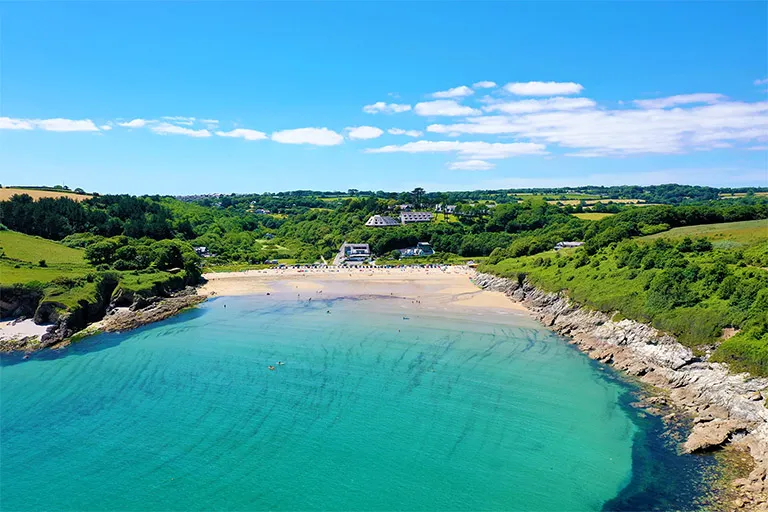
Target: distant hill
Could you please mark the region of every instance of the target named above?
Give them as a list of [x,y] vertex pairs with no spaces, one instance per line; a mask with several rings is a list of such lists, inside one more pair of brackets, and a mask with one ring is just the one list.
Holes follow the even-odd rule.
[[51,198],[66,197],[76,201],[82,201],[88,199],[94,196],[87,194],[78,194],[72,191],[68,191],[62,190],[58,191],[32,188],[0,188],[0,201],[6,201],[15,195],[27,194],[35,200],[42,198]]

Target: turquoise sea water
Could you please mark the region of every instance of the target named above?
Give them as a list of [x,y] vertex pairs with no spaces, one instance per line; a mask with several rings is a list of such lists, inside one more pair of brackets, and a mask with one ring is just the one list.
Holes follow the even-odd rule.
[[[708,458],[675,456],[674,447],[660,437],[660,423],[630,408],[631,388],[603,367],[592,362],[555,335],[522,316],[457,316],[405,312],[387,300],[286,301],[268,297],[220,298],[173,319],[129,333],[95,336],[60,353],[41,353],[24,362],[17,356],[4,356],[0,384],[0,509],[5,510],[536,510],[627,510],[692,508]],[[278,360],[286,363],[269,370]]]

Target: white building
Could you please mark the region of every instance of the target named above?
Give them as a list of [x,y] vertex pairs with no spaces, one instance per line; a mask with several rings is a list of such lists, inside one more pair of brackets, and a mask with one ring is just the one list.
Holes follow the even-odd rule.
[[394,226],[399,225],[399,222],[395,219],[389,216],[373,215],[368,220],[365,224],[365,226],[370,227],[379,227]]
[[455,213],[456,207],[456,205],[447,205],[439,204],[435,206],[435,211],[439,213],[451,214]]
[[416,247],[413,247],[404,249],[400,249],[401,257],[426,256],[430,256],[434,254],[434,251],[430,244],[426,242],[418,242]]
[[400,220],[402,224],[414,223],[423,222],[431,222],[433,218],[433,214],[429,212],[405,212],[400,214]]
[[571,242],[563,241],[557,243],[554,248],[556,251],[561,249],[568,248],[573,248],[578,247],[584,244],[584,242]]
[[370,258],[371,256],[369,244],[352,244],[344,242],[341,247],[339,253],[339,259],[346,262],[352,262],[350,261],[361,262]]

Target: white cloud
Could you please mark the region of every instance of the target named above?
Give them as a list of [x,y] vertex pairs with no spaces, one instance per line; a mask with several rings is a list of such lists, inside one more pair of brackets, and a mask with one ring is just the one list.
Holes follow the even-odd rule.
[[595,107],[597,102],[587,98],[578,98],[552,97],[554,98],[524,100],[509,102],[501,102],[492,104],[482,108],[488,112],[494,112],[499,111],[508,114],[512,114],[531,113],[543,111],[570,110]]
[[174,116],[165,116],[161,118],[176,124],[188,126],[192,126],[196,120],[196,117]]
[[755,86],[763,85],[768,84],[768,78],[763,78],[765,79],[758,79],[753,82]]
[[713,93],[698,93],[694,94],[690,94],[678,95],[662,98],[643,100],[634,100],[634,103],[640,107],[650,109],[662,109],[678,105],[697,104],[713,104],[726,99],[725,95]]
[[411,137],[420,137],[424,132],[417,130],[406,130],[398,128],[392,128],[388,130],[388,134],[395,135],[405,135]]
[[477,89],[480,88],[493,88],[497,86],[496,82],[490,81],[481,81],[473,84],[473,87]]
[[267,135],[263,132],[255,130],[249,129],[239,128],[228,131],[217,131],[214,133],[218,136],[223,137],[240,138],[251,141],[262,140],[267,139]]
[[94,131],[99,131],[98,127],[90,119],[80,120],[75,120],[59,118],[54,118],[52,119],[45,119],[31,120],[36,127],[46,131],[67,132]]
[[768,145],[763,145],[765,146],[755,146],[744,148],[751,151],[768,151]]
[[390,114],[406,112],[411,110],[411,106],[407,104],[401,104],[381,102],[377,102],[370,105],[363,106],[363,112],[371,114],[382,113]]
[[518,143],[491,143],[479,141],[468,142],[454,141],[433,141],[422,140],[399,145],[391,145],[378,148],[366,149],[366,153],[395,153],[399,152],[410,153],[428,153],[451,152],[457,153],[460,158],[475,159],[500,159],[522,155],[537,155],[546,153],[546,147],[542,144],[528,142]]
[[219,121],[215,119],[200,119],[200,122],[205,124],[214,125],[218,125],[219,123]]
[[443,91],[436,92],[432,94],[432,97],[437,98],[456,98],[468,96],[474,94],[474,91],[470,88],[466,86],[460,86]]
[[583,85],[572,82],[543,82],[533,81],[522,83],[523,82],[509,83],[504,86],[505,90],[513,94],[521,96],[548,96],[578,94],[583,90]]
[[301,128],[278,131],[272,133],[271,138],[273,141],[286,144],[309,144],[323,146],[329,146],[341,144],[344,140],[343,136],[327,128]]
[[154,124],[150,126],[150,130],[161,135],[183,135],[191,137],[202,138],[209,137],[211,136],[211,132],[205,129],[196,130],[167,123],[162,123],[154,125]]
[[62,118],[42,119],[20,119],[5,117],[0,117],[0,129],[17,130],[27,130],[40,129],[45,131],[66,132],[89,132],[100,131],[93,121],[89,119],[79,120],[66,119]]
[[467,106],[461,105],[452,100],[436,100],[433,101],[417,103],[414,108],[415,114],[422,116],[463,116],[480,115],[480,111]]
[[368,126],[360,126],[358,127],[347,127],[346,130],[350,139],[364,140],[373,139],[381,136],[384,132],[380,129],[376,127]]
[[0,117],[0,129],[13,130],[30,130],[34,129],[33,123],[29,120],[22,119],[18,119],[6,117]]
[[117,122],[118,126],[132,128],[140,128],[145,126],[152,121],[150,121],[138,118],[132,120],[128,122]]
[[448,165],[449,169],[454,170],[489,170],[494,168],[495,164],[481,160],[475,160],[466,160],[453,162]]
[[768,143],[768,102],[747,103],[741,102],[726,102],[716,104],[666,110],[628,109],[609,110],[583,109],[571,111],[557,111],[505,116],[488,116],[468,118],[462,123],[445,125],[435,124],[428,126],[427,131],[432,133],[453,134],[515,135],[516,137],[582,151],[578,156],[616,156],[636,154],[675,154],[716,148],[724,143]]
[[108,131],[112,129],[112,126],[107,124],[99,126],[99,129],[104,131]]

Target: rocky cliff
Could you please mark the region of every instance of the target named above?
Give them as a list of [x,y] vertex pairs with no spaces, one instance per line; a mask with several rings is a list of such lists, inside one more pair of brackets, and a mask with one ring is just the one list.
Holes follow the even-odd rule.
[[566,295],[543,292],[528,283],[480,273],[475,276],[474,282],[482,288],[505,293],[511,299],[522,303],[538,320],[558,333],[568,337],[591,358],[604,362],[666,392],[671,405],[683,410],[693,418],[693,429],[681,449],[686,452],[708,451],[729,444],[747,449],[755,460],[756,466],[747,479],[736,480],[733,484],[740,490],[736,505],[768,511],[768,411],[763,394],[768,387],[768,378],[752,378],[747,374],[731,374],[725,365],[709,362],[697,356],[671,336],[660,332],[650,326],[630,320],[612,321],[608,314],[583,308],[571,302]]

